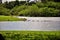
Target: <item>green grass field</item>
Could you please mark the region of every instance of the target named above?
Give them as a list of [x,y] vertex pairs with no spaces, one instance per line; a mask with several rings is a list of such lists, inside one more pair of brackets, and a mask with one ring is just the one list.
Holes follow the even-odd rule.
[[0,31],[0,35],[1,33],[5,39],[6,40],[60,40],[60,31]]
[[0,21],[25,21],[27,19],[23,18],[19,18],[12,16],[0,16]]

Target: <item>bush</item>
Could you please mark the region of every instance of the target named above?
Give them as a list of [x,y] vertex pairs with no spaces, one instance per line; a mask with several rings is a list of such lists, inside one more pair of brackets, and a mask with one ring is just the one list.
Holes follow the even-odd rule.
[[47,3],[48,7],[53,8],[60,9],[60,3],[54,2],[49,2]]
[[20,16],[22,15],[23,16],[32,16],[36,17],[40,16],[45,17],[50,17],[59,16],[60,15],[59,11],[60,12],[58,9],[45,7],[43,8],[39,8],[35,5],[33,6],[32,6],[27,9],[23,10],[19,12]]
[[20,15],[27,16],[36,16],[34,17],[39,16],[39,10],[38,12],[39,8],[35,5],[31,5],[33,6],[30,6],[26,9],[19,12]]
[[25,1],[19,1],[21,2],[18,4],[23,5],[27,2]]
[[49,1],[60,2],[60,0],[47,0]]
[[14,1],[8,2],[7,1],[4,3],[4,7],[8,9],[11,9],[15,7],[16,6]]
[[42,31],[44,32],[40,31],[1,31],[0,34],[2,34],[5,39],[6,40],[60,40],[60,31]]
[[[9,2],[9,3],[8,2],[5,2],[5,4],[0,4],[0,15],[18,15],[18,16],[34,16],[37,17],[37,16],[48,16],[51,17],[51,16],[60,16],[60,12],[59,11],[60,10],[60,3],[59,2],[52,2],[51,0],[50,2],[42,3],[42,2],[36,2],[35,4],[33,1],[32,3],[25,3],[25,1],[18,2],[18,5],[17,4],[15,5],[15,1]],[[22,4],[19,4],[19,3],[22,3]],[[9,8],[7,9],[7,8]],[[47,0],[46,0],[47,1]],[[24,3],[25,3],[25,4]],[[6,4],[6,5],[5,4]],[[10,9],[9,9],[10,8]]]
[[35,4],[40,8],[45,6],[44,3],[38,2]]
[[52,1],[45,3],[37,2],[36,4],[39,8],[46,7],[58,9],[60,9],[60,3],[58,2],[53,2]]
[[44,3],[48,2],[48,0],[40,0]]
[[15,7],[10,11],[11,15],[19,15],[19,13],[17,13],[27,8],[27,6],[23,5],[21,6],[17,6]]
[[10,15],[9,11],[10,13],[10,10],[8,9],[0,6],[0,15]]
[[47,0],[50,1],[55,1],[53,0]]
[[43,7],[45,8],[41,8],[39,9],[40,13],[40,16],[44,16],[49,17],[58,16],[59,12],[59,10],[53,8]]

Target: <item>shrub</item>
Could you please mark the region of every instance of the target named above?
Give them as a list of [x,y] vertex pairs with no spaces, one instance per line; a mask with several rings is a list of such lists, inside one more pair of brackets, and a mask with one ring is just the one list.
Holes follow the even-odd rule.
[[53,0],[47,0],[50,1],[55,1]]
[[[60,40],[60,31],[42,31],[44,32],[40,31],[1,31],[0,34],[2,34],[5,39],[6,40]],[[57,36],[57,34],[58,34],[58,35]]]
[[44,3],[48,2],[48,0],[40,0]]
[[[18,5],[17,4],[15,5],[15,1],[9,2],[9,3],[7,2],[5,4],[0,4],[0,15],[18,15],[18,16],[35,16],[36,17],[36,16],[49,16],[50,18],[51,16],[60,16],[60,12],[59,11],[60,10],[60,3],[59,2],[52,2],[51,0],[49,2],[43,3],[42,2],[37,2],[35,3],[35,2],[31,2],[31,3],[29,3],[27,2],[26,4],[25,1],[22,1],[18,3]],[[22,3],[22,4],[19,4],[19,3]],[[11,3],[9,4],[9,3]],[[9,8],[11,8],[9,9]],[[47,1],[47,0],[46,0]],[[24,3],[25,3],[25,4]],[[7,8],[8,8],[8,9]]]
[[45,8],[41,8],[39,9],[40,13],[40,16],[52,17],[53,16],[58,16],[59,12],[59,10],[53,8],[43,7]]
[[53,8],[60,9],[60,3],[54,2],[49,2],[47,3],[48,7]]
[[4,7],[10,9],[14,8],[16,6],[14,1],[8,2],[7,1],[4,3]]
[[9,14],[10,10],[0,6],[0,15],[10,15],[10,12]]
[[10,11],[11,15],[20,15],[17,13],[27,8],[27,6],[23,5],[21,6],[17,6],[15,7]]
[[39,14],[38,10],[39,10],[37,6],[35,5],[31,5],[33,6],[30,6],[26,9],[19,12],[20,15],[27,16],[39,16]]
[[42,8],[39,9],[36,5],[34,6],[32,6],[27,9],[23,10],[19,12],[20,16],[22,15],[23,16],[36,16],[34,17],[40,16],[45,17],[43,16],[48,17],[59,16],[60,15],[59,11],[60,12],[58,9],[50,8],[46,7]]
[[39,2],[38,2],[36,4],[39,8],[47,6],[43,3]]

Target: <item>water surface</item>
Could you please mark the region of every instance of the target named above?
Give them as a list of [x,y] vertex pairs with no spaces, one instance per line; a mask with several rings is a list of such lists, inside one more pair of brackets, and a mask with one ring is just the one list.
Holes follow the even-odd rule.
[[[25,17],[25,18],[27,18],[27,21],[13,21],[13,22],[11,21],[8,22],[7,20],[6,22],[0,22],[0,30],[38,30],[38,31],[57,31],[57,30],[60,30],[60,17]],[[19,17],[20,18],[20,17]],[[23,18],[24,18],[24,17]]]

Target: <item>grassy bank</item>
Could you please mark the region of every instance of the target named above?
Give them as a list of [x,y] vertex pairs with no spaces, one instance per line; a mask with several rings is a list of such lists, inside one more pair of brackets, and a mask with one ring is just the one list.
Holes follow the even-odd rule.
[[0,21],[25,21],[27,19],[23,18],[19,18],[12,16],[0,16]]
[[1,33],[5,39],[6,40],[60,40],[60,31],[0,31],[0,35]]

